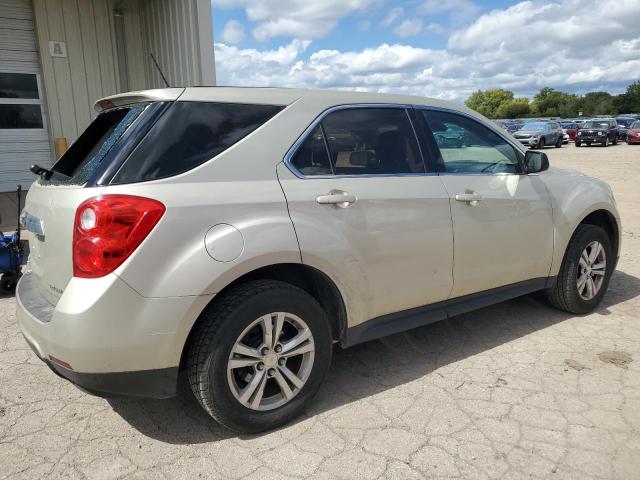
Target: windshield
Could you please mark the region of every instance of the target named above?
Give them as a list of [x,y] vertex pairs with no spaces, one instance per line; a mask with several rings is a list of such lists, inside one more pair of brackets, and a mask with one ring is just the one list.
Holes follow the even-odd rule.
[[584,123],[582,128],[590,128],[594,129],[603,128],[608,128],[609,123],[606,121],[588,121]]
[[619,118],[617,119],[616,119],[618,124],[624,126],[624,127],[628,127],[635,122],[635,119],[629,118]]
[[543,122],[531,122],[523,125],[521,129],[523,130],[530,131],[528,130],[537,131],[542,131],[548,128],[548,124],[547,124]]

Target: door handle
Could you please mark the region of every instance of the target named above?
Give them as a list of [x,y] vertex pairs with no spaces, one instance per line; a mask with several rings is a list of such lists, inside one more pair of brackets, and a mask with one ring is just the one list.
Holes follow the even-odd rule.
[[478,204],[482,199],[482,195],[478,193],[474,192],[470,193],[458,194],[455,195],[455,200],[458,201],[463,202],[467,202],[469,205],[474,206]]
[[323,205],[333,205],[341,208],[345,208],[355,203],[357,199],[356,196],[343,191],[337,190],[333,190],[325,195],[321,195],[316,198],[316,203]]

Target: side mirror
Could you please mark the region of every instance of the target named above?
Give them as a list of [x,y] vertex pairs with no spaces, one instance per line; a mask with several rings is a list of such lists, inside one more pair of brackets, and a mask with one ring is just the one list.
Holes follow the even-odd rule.
[[545,153],[537,151],[530,150],[525,153],[524,166],[524,173],[538,173],[547,170],[549,167],[549,161],[547,156]]

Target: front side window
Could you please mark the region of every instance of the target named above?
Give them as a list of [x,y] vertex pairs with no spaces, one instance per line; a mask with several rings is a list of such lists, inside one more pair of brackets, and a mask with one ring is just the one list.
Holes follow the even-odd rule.
[[139,182],[169,177],[191,170],[216,156],[254,131],[282,110],[282,106],[203,102],[175,102],[165,114],[158,120],[129,157],[114,177],[111,183],[118,184]]
[[[519,158],[514,148],[504,139],[496,133],[476,121],[464,116],[447,112],[422,110],[421,113],[433,135],[441,155],[439,166],[442,171],[453,173],[519,173]],[[526,125],[522,129],[528,129]]]

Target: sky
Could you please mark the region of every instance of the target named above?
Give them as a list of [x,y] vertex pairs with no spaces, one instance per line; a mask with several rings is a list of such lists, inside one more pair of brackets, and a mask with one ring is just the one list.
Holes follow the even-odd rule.
[[628,84],[640,78],[640,0],[546,0],[521,2],[502,0],[212,0],[217,83],[221,85],[347,89],[412,94],[462,102],[477,89],[503,88],[513,91],[517,97],[531,97],[546,85],[570,93],[582,94],[588,91],[603,90],[615,94],[623,92]]

